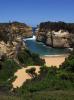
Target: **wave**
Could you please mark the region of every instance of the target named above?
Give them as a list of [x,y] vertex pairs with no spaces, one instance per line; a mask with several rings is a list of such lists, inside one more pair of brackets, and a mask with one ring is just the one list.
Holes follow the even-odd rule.
[[24,39],[24,41],[31,40],[36,40],[36,36],[34,34],[32,38],[28,38]]
[[61,54],[55,55],[57,54],[53,55],[41,55],[41,57],[59,57],[64,56],[68,56],[70,54]]

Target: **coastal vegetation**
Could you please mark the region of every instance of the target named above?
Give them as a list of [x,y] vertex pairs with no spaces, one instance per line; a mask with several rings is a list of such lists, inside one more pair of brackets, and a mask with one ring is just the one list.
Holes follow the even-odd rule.
[[17,56],[20,63],[24,64],[25,66],[36,65],[40,65],[40,66],[45,64],[45,63],[44,59],[41,59],[38,54],[32,53],[27,49],[25,49],[21,51],[20,50]]
[[39,28],[40,26],[40,30],[38,31],[44,31],[42,32],[46,31],[46,32],[50,30],[53,31],[57,31],[61,30],[68,31],[70,33],[74,33],[74,23],[66,23],[61,21],[57,22],[53,22],[47,21],[49,22],[44,22],[40,23]]
[[30,68],[32,69],[27,69],[26,72],[27,73],[31,76],[34,77],[38,74],[35,73],[36,69],[37,68]]
[[[65,99],[69,100],[73,100],[74,96],[74,74],[73,67],[74,51],[65,61],[58,69],[56,66],[47,67],[44,65],[41,66],[40,71],[39,73],[41,74],[37,75],[38,74],[35,75],[35,68],[30,68],[32,69],[27,70],[27,74],[28,73],[32,76],[34,76],[31,80],[26,80],[28,81],[24,82],[23,86],[22,86],[19,88],[13,89],[13,90],[10,94],[11,97],[10,97],[6,94],[7,92],[5,93],[5,95],[8,99],[8,96],[9,98],[13,97],[14,99],[15,100],[19,99],[20,100],[24,100],[24,97],[27,100],[46,100],[44,99],[49,100],[63,100],[61,99],[67,100]],[[8,60],[4,61],[3,59],[3,61],[8,63],[4,64],[4,65],[8,65],[4,68],[7,68],[7,70],[5,69],[6,70],[2,73],[6,73],[7,72],[7,74],[2,74],[4,75],[0,77],[3,77],[0,79],[4,78],[5,83],[4,86],[5,86],[7,78],[6,78],[7,76],[9,80],[10,76],[13,76],[13,73],[9,73],[8,75],[8,72],[11,72],[11,70],[15,72],[16,68],[16,66],[18,66],[17,69],[20,68],[19,66],[14,63],[11,64],[11,61],[10,60],[6,61]],[[6,91],[9,91],[10,91],[11,87],[9,88],[7,87],[8,86],[8,84],[8,82],[6,87],[8,88],[6,89],[9,89]],[[12,66],[13,65],[15,65],[15,68]],[[2,96],[4,95],[0,96],[3,98]],[[69,61],[69,65],[68,63]],[[9,65],[9,69],[8,67]],[[18,94],[18,98],[17,96]],[[11,69],[10,67],[11,66]]]
[[5,91],[9,91],[12,87],[12,81],[15,79],[14,74],[17,70],[21,68],[21,66],[17,66],[19,65],[12,59],[7,58],[3,60],[0,60],[0,90]]
[[[23,86],[17,89],[14,89],[16,92],[17,93],[22,96],[22,98],[30,99],[31,98],[32,100],[36,99],[37,100],[62,100],[62,99],[67,100],[65,99],[69,100],[73,100],[74,96],[74,74],[73,68],[74,66],[73,61],[74,57],[73,59],[74,56],[73,53],[72,53],[59,68],[59,69],[54,66],[49,67],[43,66],[40,68],[40,72],[39,72],[40,74],[35,77],[32,78],[32,80],[27,80],[23,85]],[[28,70],[28,72],[32,72],[36,70]],[[73,64],[70,65],[69,63],[69,66],[67,62],[68,61]],[[65,67],[62,66],[66,65],[65,66]],[[58,97],[56,95],[57,93]],[[72,94],[69,94],[70,93]]]
[[[21,67],[26,67],[32,65],[40,65],[38,66],[44,65],[45,61],[44,63],[44,60],[39,57],[39,55],[33,53],[32,55],[31,52],[29,50],[25,49],[23,50],[21,50],[16,58],[17,59],[9,58],[8,57],[3,55],[2,57],[1,55],[0,64],[0,89],[5,90],[3,91],[7,91],[8,89],[8,91],[12,89],[12,84],[13,80],[17,79],[16,78],[15,76],[14,78],[14,74],[17,70],[23,68]],[[31,70],[27,72],[31,73],[29,72],[34,73],[35,69],[34,68]]]
[[[69,62],[73,63],[74,55],[73,55],[74,53],[72,53],[65,61],[60,67],[59,69],[54,66],[49,67],[43,66],[41,66],[40,70],[39,75],[35,75],[35,69],[31,69],[27,71],[30,74],[34,76],[31,80],[26,80],[28,81],[24,82],[23,86],[22,86],[19,88],[13,89],[13,90],[11,93],[10,91],[12,87],[11,84],[14,79],[15,81],[15,77],[13,76],[13,72],[14,74],[16,70],[21,68],[21,67],[17,65],[14,61],[6,58],[6,59],[1,60],[2,68],[1,66],[0,75],[0,89],[1,93],[0,97],[4,100],[12,100],[13,97],[14,99],[15,100],[24,100],[24,97],[27,100],[45,100],[43,99],[50,100],[63,100],[61,99],[67,100],[65,99],[69,100],[73,100],[74,96],[74,71],[71,69],[73,69],[73,65],[72,64],[70,65],[69,63],[69,66],[67,62],[69,59]],[[65,66],[65,67],[62,66],[66,65]],[[9,96],[8,94],[9,92]]]

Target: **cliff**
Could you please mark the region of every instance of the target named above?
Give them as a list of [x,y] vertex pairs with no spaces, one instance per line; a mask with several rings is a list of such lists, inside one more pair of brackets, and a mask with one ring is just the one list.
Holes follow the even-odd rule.
[[59,23],[60,22],[54,23],[46,22],[48,23],[41,23],[38,28],[37,30],[36,28],[36,40],[40,42],[42,42],[49,46],[53,47],[62,48],[66,48],[73,47],[74,45],[74,33],[73,35],[74,27],[73,29],[74,25],[73,27],[72,25],[61,22]]
[[28,26],[25,24],[17,22],[12,22],[14,23],[0,23],[0,57],[4,54],[9,57],[12,58],[12,57],[16,57],[17,54],[19,50],[24,48],[25,47],[25,43],[24,46],[22,40],[24,36],[24,38],[25,38],[33,36],[32,35],[32,28],[29,26]]
[[[6,43],[8,41],[10,37],[14,37],[13,38],[17,36],[19,35],[21,35],[25,37],[31,37],[32,35],[32,27],[25,25],[27,24],[17,22],[13,22],[11,23],[0,23],[0,40],[4,40]],[[16,35],[16,36],[15,36],[15,35]]]

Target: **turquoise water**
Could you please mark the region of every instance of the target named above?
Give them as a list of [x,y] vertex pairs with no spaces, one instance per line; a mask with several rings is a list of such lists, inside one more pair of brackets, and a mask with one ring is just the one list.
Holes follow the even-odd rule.
[[31,52],[37,53],[42,56],[45,55],[55,55],[64,54],[68,51],[65,49],[53,48],[45,46],[43,43],[37,42],[35,40],[35,36],[32,38],[25,39],[27,40],[25,41],[27,46]]

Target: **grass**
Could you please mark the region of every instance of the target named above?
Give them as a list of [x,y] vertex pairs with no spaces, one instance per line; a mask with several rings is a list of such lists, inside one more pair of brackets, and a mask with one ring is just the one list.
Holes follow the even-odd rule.
[[7,95],[9,94],[0,93],[0,100],[74,100],[74,91],[68,91],[60,90],[52,91],[46,90],[48,91],[43,91],[32,93],[24,94],[21,98],[21,96]]

